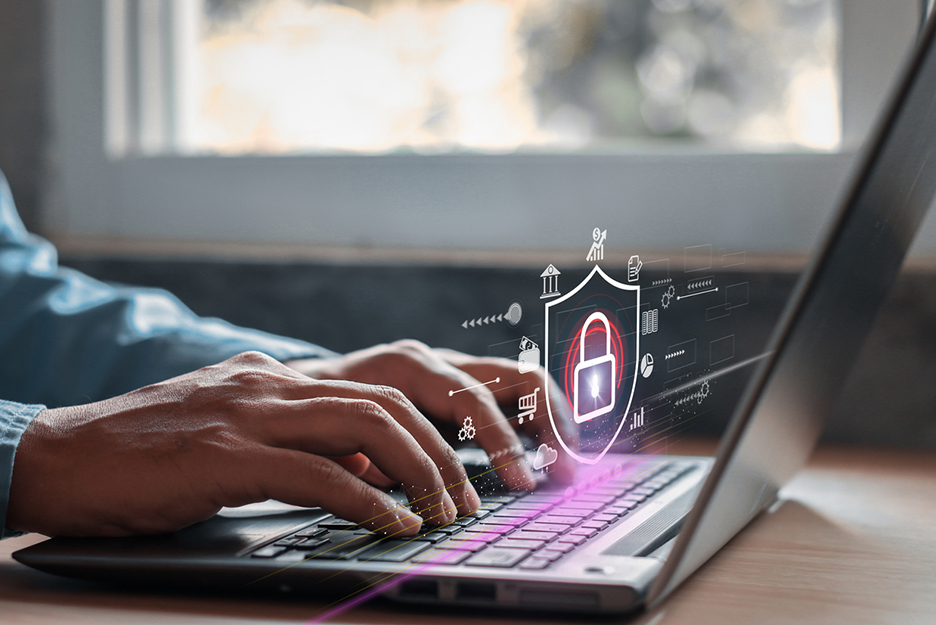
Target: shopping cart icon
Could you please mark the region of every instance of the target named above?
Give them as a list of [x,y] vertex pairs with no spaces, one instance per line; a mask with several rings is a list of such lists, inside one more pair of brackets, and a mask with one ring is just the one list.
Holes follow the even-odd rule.
[[525,418],[533,419],[537,406],[537,394],[541,388],[537,387],[533,393],[519,397],[519,409],[518,422],[522,424]]

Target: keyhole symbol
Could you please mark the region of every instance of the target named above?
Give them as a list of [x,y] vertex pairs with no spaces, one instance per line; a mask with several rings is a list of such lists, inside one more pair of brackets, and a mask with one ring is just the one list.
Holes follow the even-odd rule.
[[592,398],[597,398],[599,394],[600,390],[597,378],[597,376],[593,376],[590,382],[591,390],[591,394]]

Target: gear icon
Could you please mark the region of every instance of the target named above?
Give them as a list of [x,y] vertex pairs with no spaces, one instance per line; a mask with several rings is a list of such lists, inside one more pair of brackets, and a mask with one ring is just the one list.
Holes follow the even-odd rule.
[[462,442],[473,439],[476,433],[476,429],[473,425],[471,416],[467,416],[464,420],[463,425],[458,432],[458,440]]
[[669,307],[671,300],[675,294],[675,289],[671,284],[663,294],[661,304],[664,309],[666,309]]
[[705,379],[702,383],[699,390],[696,395],[698,404],[701,404],[706,397],[710,394],[710,388],[709,381]]

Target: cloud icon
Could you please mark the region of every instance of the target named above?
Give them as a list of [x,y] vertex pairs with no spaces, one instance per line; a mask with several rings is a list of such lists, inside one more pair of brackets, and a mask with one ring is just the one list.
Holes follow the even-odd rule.
[[558,458],[558,452],[544,443],[539,446],[536,452],[533,462],[533,467],[536,471],[542,469],[554,463]]

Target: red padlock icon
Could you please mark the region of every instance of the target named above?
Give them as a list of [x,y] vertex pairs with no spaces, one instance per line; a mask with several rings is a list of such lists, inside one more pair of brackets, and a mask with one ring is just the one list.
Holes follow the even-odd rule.
[[[605,414],[613,410],[615,402],[616,359],[612,350],[611,325],[603,312],[593,312],[586,320],[582,330],[580,345],[580,361],[575,367],[573,374],[573,402],[574,412],[573,416],[575,423],[581,423]],[[589,327],[595,322],[601,322],[605,331],[605,354],[596,358],[586,359],[585,352],[585,340]]]

